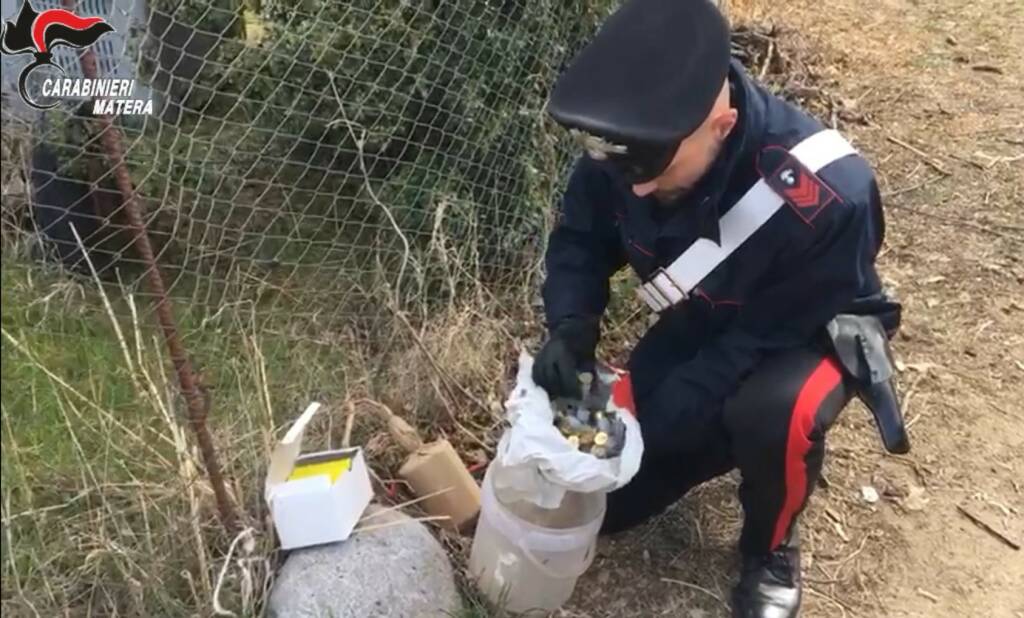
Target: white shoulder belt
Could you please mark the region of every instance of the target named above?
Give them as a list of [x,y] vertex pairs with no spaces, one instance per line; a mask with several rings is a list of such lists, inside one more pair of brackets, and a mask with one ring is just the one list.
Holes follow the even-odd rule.
[[[638,295],[656,312],[661,312],[688,298],[693,289],[710,273],[772,217],[786,201],[770,187],[764,179],[759,179],[720,220],[720,245],[706,238],[699,238],[666,268],[659,268],[651,279],[637,288]],[[839,159],[856,152],[853,146],[835,130],[828,129],[809,136],[791,149],[790,154],[813,173]]]

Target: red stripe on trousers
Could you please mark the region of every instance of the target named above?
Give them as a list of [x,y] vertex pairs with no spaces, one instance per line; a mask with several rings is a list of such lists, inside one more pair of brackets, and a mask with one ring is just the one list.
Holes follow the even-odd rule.
[[840,370],[831,358],[825,358],[815,369],[801,389],[794,405],[789,428],[785,459],[786,494],[784,503],[776,523],[771,545],[771,549],[778,547],[784,539],[791,522],[805,499],[807,487],[807,474],[805,458],[812,445],[810,438],[817,412],[825,398],[838,386],[841,380]]

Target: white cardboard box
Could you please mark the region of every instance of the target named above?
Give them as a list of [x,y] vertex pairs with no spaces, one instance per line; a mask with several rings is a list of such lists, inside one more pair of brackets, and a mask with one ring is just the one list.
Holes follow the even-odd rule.
[[353,453],[352,467],[332,483],[327,474],[288,481],[289,477],[301,452],[301,443],[306,426],[322,406],[315,402],[308,407],[287,432],[272,454],[265,484],[265,495],[282,548],[289,549],[345,540],[351,533],[374,494],[361,448],[344,449]]

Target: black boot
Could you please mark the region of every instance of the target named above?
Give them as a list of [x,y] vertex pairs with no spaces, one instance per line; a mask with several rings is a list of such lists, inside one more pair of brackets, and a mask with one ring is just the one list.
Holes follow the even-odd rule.
[[733,592],[733,618],[791,618],[797,616],[801,600],[800,553],[798,536],[794,528],[778,548],[766,554],[750,555],[742,555],[742,572],[740,581]]

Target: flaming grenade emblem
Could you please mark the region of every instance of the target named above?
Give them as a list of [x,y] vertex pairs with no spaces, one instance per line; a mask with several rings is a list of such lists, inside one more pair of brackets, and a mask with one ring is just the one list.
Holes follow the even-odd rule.
[[25,1],[15,22],[5,22],[0,39],[0,50],[5,54],[14,55],[32,53],[35,61],[24,68],[19,77],[19,92],[27,104],[37,109],[45,109],[55,106],[56,102],[46,106],[35,103],[29,96],[26,89],[28,76],[34,70],[43,66],[54,66],[64,74],[63,68],[53,62],[53,49],[61,45],[79,49],[92,45],[104,34],[115,30],[102,17],[81,17],[65,9],[49,9],[39,13],[32,8],[29,1]]

